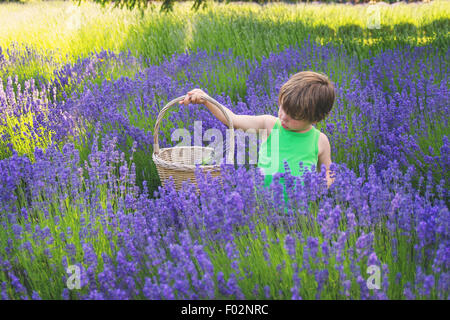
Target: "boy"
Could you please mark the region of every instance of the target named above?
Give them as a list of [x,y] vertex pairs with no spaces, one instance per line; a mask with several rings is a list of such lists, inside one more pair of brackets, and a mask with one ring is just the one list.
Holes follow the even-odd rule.
[[[326,169],[326,178],[328,188],[334,180],[330,177],[331,149],[329,141],[326,135],[315,128],[314,125],[328,116],[334,103],[335,97],[334,85],[325,75],[310,71],[304,71],[295,74],[281,87],[278,99],[278,118],[271,115],[259,115],[255,116],[234,114],[231,110],[224,108],[232,120],[235,129],[243,129],[267,130],[267,139],[261,144],[257,166],[263,171],[265,187],[270,186],[274,174],[278,172],[284,173],[284,160],[287,160],[292,176],[301,176],[306,168],[310,169],[313,163],[319,172],[323,164]],[[186,105],[190,103],[197,104],[203,104],[223,123],[227,126],[227,121],[220,110],[202,97],[208,95],[199,89],[195,89],[187,93],[185,99],[179,102]],[[299,162],[303,162],[303,167],[299,167]],[[285,200],[287,200],[287,194],[284,190]],[[280,178],[280,182],[284,185],[284,181]]]

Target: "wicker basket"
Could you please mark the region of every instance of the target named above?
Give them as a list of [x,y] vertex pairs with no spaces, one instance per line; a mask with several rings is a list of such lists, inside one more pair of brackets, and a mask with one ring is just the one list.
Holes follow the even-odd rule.
[[[167,184],[167,179],[172,175],[175,185],[177,191],[182,187],[182,182],[188,180],[196,185],[197,189],[197,193],[200,193],[195,176],[196,163],[198,163],[203,173],[210,172],[212,177],[216,177],[220,176],[220,164],[208,165],[204,165],[200,164],[203,160],[212,158],[214,150],[213,148],[197,146],[188,146],[165,148],[159,149],[159,129],[160,123],[168,109],[175,105],[179,105],[178,102],[183,100],[186,96],[180,96],[167,104],[160,112],[156,121],[154,129],[154,146],[152,158],[156,166],[158,174],[163,185]],[[202,98],[210,102],[221,110],[228,122],[228,126],[230,129],[230,144],[226,147],[227,157],[227,163],[234,163],[234,129],[232,121],[228,116],[221,104],[215,100],[209,97]],[[220,182],[223,186],[223,181],[219,179]]]

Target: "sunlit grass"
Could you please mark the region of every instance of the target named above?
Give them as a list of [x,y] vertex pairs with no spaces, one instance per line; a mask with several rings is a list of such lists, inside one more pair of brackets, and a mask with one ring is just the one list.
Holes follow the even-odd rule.
[[231,4],[209,3],[207,8],[193,11],[189,2],[176,3],[172,13],[160,13],[158,4],[142,13],[137,9],[130,11],[83,1],[79,7],[73,2],[33,2],[25,5],[10,3],[0,5],[1,26],[0,45],[4,52],[14,43],[35,48],[44,55],[51,55],[52,65],[38,73],[32,70],[42,68],[42,63],[29,62],[28,66],[21,63],[15,73],[40,74],[47,78],[51,77],[51,71],[62,63],[75,62],[78,58],[87,56],[94,51],[105,49],[117,52],[130,50],[133,55],[141,57],[152,63],[159,63],[164,56],[200,48],[212,51],[233,49],[234,54],[257,59],[302,41],[308,37],[322,44],[330,42],[345,44],[347,49],[352,49],[364,56],[373,45],[372,50],[394,46],[397,42],[421,45],[435,41],[438,37],[443,40],[438,45],[445,49],[449,33],[448,24],[450,5],[448,1],[434,1],[430,3],[379,5],[380,19],[380,29],[368,29],[368,5],[319,4],[270,4],[262,6],[255,4]]

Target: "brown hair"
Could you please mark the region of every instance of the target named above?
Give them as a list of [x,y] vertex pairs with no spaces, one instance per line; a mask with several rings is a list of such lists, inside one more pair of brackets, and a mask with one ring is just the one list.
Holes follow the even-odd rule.
[[333,106],[335,98],[335,90],[334,83],[330,81],[326,75],[310,71],[303,71],[295,74],[281,87],[278,99],[278,103],[289,116],[296,120],[306,120],[312,123],[321,121],[327,117]]

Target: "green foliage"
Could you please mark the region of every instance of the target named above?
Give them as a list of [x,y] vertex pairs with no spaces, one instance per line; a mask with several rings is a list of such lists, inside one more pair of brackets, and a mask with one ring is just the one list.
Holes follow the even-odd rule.
[[[105,5],[110,3],[114,4],[114,7],[132,9],[136,8],[140,9],[144,9],[148,8],[149,4],[153,6],[154,0],[92,0],[95,2],[100,4],[104,6]],[[269,3],[277,3],[281,2],[288,3],[313,2],[308,0],[242,0],[220,0],[216,2],[222,3],[239,2],[256,3],[261,5]],[[350,3],[354,4],[361,3],[368,3],[372,0],[322,0],[315,2],[328,3]],[[163,0],[161,6],[161,11],[166,12],[173,11],[173,7],[176,0]],[[201,6],[206,7],[207,0],[194,0],[194,3],[192,7],[193,10],[198,10]],[[400,2],[404,0],[385,0],[382,2],[393,3]],[[75,0],[80,4],[83,0]]]
[[12,154],[12,150],[14,150],[20,155],[27,155],[34,162],[34,152],[36,148],[46,149],[52,142],[52,138],[53,132],[41,127],[35,127],[34,122],[35,115],[32,113],[26,113],[19,116],[5,114],[3,118],[0,121],[0,135],[2,138],[0,142],[0,159],[4,159],[10,157]]
[[[104,6],[111,3],[114,5],[114,8],[122,8],[120,9],[126,8],[130,10],[136,8],[141,9],[139,10],[147,9],[150,5],[153,9],[153,3],[156,1],[148,0],[92,0],[95,2],[100,4]],[[165,12],[173,11],[173,8],[175,0],[163,0],[161,4],[160,11]],[[198,10],[203,3],[203,7],[207,6],[205,0],[194,0],[194,3],[192,7],[193,10]],[[79,4],[83,1],[81,0],[77,0]]]

